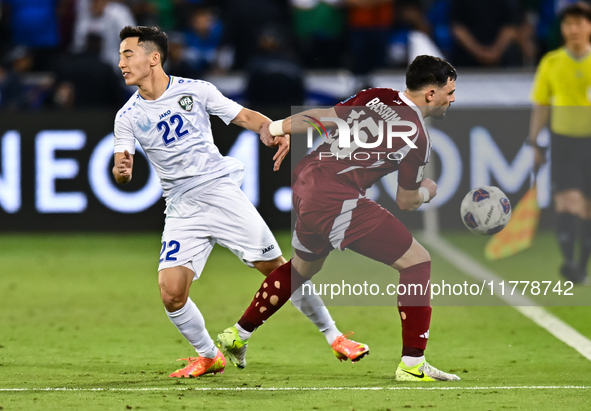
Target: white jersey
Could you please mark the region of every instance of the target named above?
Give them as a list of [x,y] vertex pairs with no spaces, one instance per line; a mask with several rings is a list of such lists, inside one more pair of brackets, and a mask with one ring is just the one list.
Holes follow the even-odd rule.
[[222,156],[214,142],[210,124],[209,115],[218,115],[227,125],[236,117],[243,107],[222,95],[216,87],[208,82],[170,76],[169,84],[165,92],[157,100],[145,100],[137,91],[117,113],[114,126],[115,152],[123,152],[127,149],[130,153],[135,154],[135,139],[138,141],[160,178],[164,197],[168,200],[210,180],[244,169],[244,165],[236,159]]

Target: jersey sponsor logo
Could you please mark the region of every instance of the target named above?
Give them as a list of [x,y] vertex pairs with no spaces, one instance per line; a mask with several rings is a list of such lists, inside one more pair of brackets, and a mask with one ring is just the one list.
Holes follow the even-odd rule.
[[402,101],[398,99],[392,101],[395,102],[393,103],[400,105],[402,104]]
[[190,112],[192,110],[193,106],[193,100],[191,96],[183,96],[178,102],[182,109],[183,108],[185,110]]
[[161,119],[171,114],[171,110],[167,110],[166,112],[162,113],[159,115],[159,119]]
[[262,254],[264,254],[274,249],[274,245],[272,245],[266,248],[262,249]]

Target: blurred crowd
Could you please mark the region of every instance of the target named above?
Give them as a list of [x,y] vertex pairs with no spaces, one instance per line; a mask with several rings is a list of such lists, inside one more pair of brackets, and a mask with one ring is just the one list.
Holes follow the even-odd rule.
[[561,9],[576,0],[179,0],[0,0],[0,109],[35,109],[44,107],[77,108],[117,107],[133,92],[123,84],[118,67],[119,30],[127,25],[158,25],[169,34],[170,50],[165,69],[170,74],[186,77],[199,77],[239,70],[247,74],[248,82],[246,97],[251,104],[272,104],[277,95],[290,96],[291,102],[284,99],[280,103],[298,104],[303,101],[303,70],[347,68],[360,77],[380,69],[405,67],[414,56],[421,54],[440,55],[459,67],[533,67],[545,52],[560,46],[561,40],[557,15]]

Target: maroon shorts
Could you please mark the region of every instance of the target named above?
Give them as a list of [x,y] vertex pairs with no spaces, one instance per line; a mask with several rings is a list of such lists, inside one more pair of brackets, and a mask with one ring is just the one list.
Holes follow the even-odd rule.
[[297,217],[295,230],[292,239],[292,244],[297,255],[305,261],[315,261],[325,257],[335,248],[342,250],[348,248],[358,253],[380,262],[391,265],[404,255],[411,245],[413,238],[407,228],[395,217],[388,211],[373,201],[364,197],[342,201],[323,201],[323,205],[301,199],[294,192],[293,197],[293,206]]

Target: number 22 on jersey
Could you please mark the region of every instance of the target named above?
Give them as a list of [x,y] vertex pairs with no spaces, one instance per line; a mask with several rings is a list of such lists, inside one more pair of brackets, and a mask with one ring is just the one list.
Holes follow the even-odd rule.
[[[168,119],[168,121],[164,120],[159,122],[157,125],[157,129],[163,132],[162,138],[165,146],[167,146],[176,141],[181,139],[188,134],[188,130],[183,130],[184,123],[183,119],[179,114],[175,114]],[[171,136],[171,129],[173,134]]]

